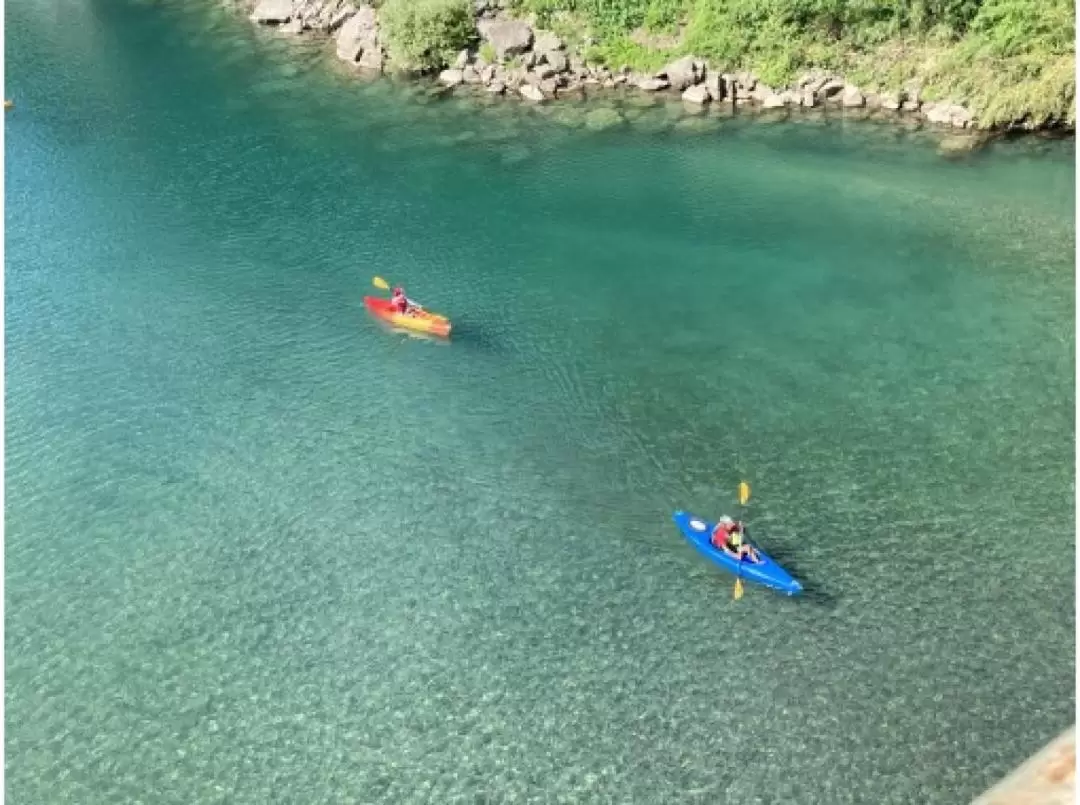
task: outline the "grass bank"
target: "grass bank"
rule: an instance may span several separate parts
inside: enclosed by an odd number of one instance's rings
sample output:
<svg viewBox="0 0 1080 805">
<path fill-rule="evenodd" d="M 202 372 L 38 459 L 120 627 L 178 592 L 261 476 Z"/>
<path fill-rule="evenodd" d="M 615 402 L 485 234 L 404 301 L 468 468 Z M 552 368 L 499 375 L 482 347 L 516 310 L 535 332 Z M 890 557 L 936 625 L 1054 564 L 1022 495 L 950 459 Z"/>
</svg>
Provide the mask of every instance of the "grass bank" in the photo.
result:
<svg viewBox="0 0 1080 805">
<path fill-rule="evenodd" d="M 784 86 L 809 68 L 827 68 L 870 91 L 890 91 L 917 82 L 924 100 L 952 100 L 966 105 L 985 127 L 1018 126 L 1036 129 L 1055 125 L 1075 128 L 1075 13 L 1073 0 L 511 0 L 515 14 L 530 15 L 540 27 L 552 29 L 595 61 L 642 70 L 655 69 L 679 56 L 692 53 L 726 69 L 750 69 L 772 86 Z"/>
</svg>

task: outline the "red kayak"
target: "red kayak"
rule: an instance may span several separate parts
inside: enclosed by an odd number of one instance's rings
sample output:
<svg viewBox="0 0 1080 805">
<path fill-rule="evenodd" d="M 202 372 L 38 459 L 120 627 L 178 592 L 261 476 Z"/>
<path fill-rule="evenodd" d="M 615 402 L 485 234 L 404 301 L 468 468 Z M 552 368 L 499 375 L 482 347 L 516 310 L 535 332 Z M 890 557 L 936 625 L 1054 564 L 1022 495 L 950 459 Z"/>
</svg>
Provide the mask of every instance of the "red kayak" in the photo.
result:
<svg viewBox="0 0 1080 805">
<path fill-rule="evenodd" d="M 390 300 L 378 297 L 364 296 L 365 307 L 375 316 L 395 326 L 443 337 L 449 337 L 451 329 L 451 324 L 448 318 L 425 310 L 419 310 L 405 314 L 400 313 L 392 307 Z"/>
</svg>

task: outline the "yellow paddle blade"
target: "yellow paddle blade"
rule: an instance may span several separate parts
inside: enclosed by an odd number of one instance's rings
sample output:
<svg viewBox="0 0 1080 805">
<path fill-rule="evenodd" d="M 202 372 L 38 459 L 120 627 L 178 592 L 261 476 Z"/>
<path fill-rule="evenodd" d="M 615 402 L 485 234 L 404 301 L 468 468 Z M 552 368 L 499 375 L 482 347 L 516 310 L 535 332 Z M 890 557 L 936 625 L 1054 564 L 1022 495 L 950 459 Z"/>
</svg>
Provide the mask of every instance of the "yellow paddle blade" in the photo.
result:
<svg viewBox="0 0 1080 805">
<path fill-rule="evenodd" d="M 750 486 L 745 482 L 741 482 L 738 487 L 739 501 L 740 505 L 745 505 L 749 499 L 750 495 Z"/>
<path fill-rule="evenodd" d="M 382 278 L 377 276 L 373 278 L 373 285 L 378 288 L 385 290 L 389 290 L 391 286 Z"/>
<path fill-rule="evenodd" d="M 737 577 L 734 590 L 734 600 L 738 600 L 742 598 L 744 593 L 743 585 L 741 579 Z"/>
</svg>

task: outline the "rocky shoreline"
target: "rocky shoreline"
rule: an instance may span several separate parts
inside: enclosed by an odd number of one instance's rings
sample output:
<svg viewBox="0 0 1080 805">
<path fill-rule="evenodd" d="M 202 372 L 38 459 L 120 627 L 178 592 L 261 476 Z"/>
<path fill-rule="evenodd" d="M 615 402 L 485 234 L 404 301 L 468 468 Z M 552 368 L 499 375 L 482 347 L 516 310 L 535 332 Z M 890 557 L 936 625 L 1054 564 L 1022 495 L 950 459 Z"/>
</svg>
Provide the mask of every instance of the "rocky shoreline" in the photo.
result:
<svg viewBox="0 0 1080 805">
<path fill-rule="evenodd" d="M 508 14 L 498 0 L 475 0 L 476 47 L 462 50 L 452 62 L 434 76 L 445 92 L 474 90 L 496 95 L 515 96 L 528 103 L 541 104 L 567 98 L 586 100 L 612 90 L 629 90 L 680 97 L 687 106 L 699 108 L 720 104 L 755 110 L 838 108 L 856 113 L 931 123 L 945 130 L 967 130 L 972 146 L 986 139 L 987 132 L 970 110 L 958 103 L 924 101 L 916 83 L 883 91 L 851 85 L 838 75 L 820 70 L 809 71 L 789 87 L 770 87 L 751 72 L 721 69 L 691 55 L 682 56 L 653 73 L 635 73 L 628 67 L 589 63 L 582 54 L 572 51 L 559 36 Z M 369 5 L 355 5 L 349 0 L 225 0 L 243 10 L 253 22 L 294 37 L 322 37 L 334 42 L 337 58 L 360 70 L 381 74 L 390 68 L 377 10 Z M 597 114 L 611 111 L 598 107 Z"/>
</svg>

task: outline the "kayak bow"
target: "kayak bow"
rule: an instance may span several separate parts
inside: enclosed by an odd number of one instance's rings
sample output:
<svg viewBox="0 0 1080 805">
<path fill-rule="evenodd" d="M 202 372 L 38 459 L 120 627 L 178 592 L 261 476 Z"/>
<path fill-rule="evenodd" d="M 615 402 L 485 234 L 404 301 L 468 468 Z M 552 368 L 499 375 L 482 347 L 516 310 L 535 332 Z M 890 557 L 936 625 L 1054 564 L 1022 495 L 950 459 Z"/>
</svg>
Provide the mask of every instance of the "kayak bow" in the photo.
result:
<svg viewBox="0 0 1080 805">
<path fill-rule="evenodd" d="M 451 330 L 451 323 L 446 317 L 423 310 L 408 314 L 402 314 L 394 310 L 389 300 L 380 297 L 364 296 L 365 307 L 376 317 L 394 326 L 415 331 L 448 338 Z"/>
<path fill-rule="evenodd" d="M 756 545 L 746 540 L 756 551 L 762 562 L 754 562 L 747 558 L 740 560 L 713 546 L 711 542 L 711 536 L 716 524 L 709 522 L 683 511 L 676 511 L 673 516 L 674 521 L 686 539 L 703 555 L 715 564 L 743 579 L 766 587 L 789 596 L 798 595 L 802 590 L 802 585 L 789 574 Z"/>
</svg>

